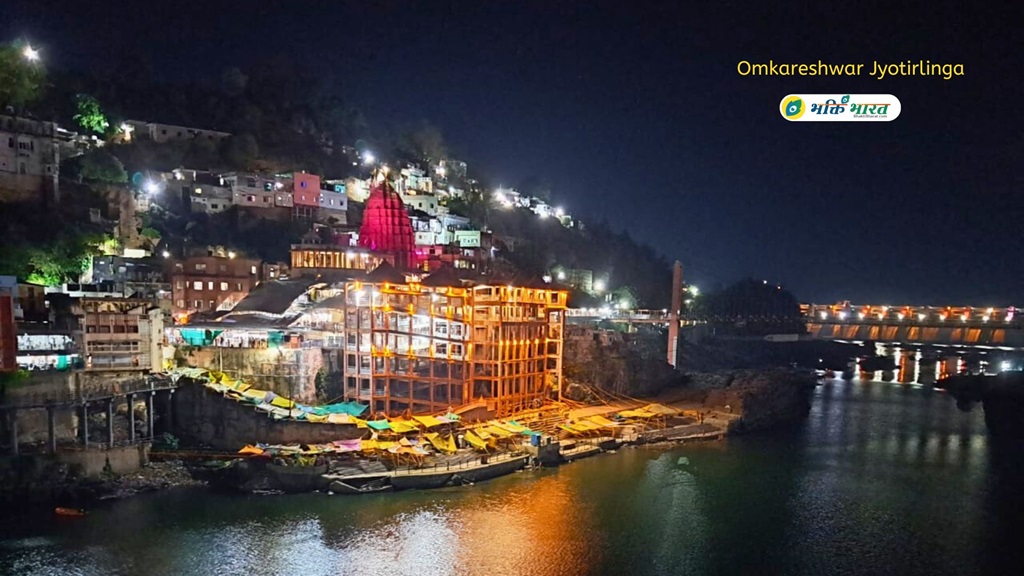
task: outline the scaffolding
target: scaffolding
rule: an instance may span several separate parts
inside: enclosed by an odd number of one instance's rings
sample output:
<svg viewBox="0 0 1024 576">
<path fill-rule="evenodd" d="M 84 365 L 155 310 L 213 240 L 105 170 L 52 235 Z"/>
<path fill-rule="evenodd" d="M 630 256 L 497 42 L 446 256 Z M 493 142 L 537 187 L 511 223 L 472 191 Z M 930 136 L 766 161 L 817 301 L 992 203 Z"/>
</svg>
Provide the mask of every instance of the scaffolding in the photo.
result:
<svg viewBox="0 0 1024 576">
<path fill-rule="evenodd" d="M 415 282 L 367 282 L 351 281 L 344 284 L 344 400 L 369 403 L 372 413 L 389 415 L 434 413 L 474 402 L 485 402 L 487 409 L 499 417 L 538 406 L 562 385 L 562 343 L 567 295 L 564 291 L 512 286 L 428 286 Z"/>
</svg>

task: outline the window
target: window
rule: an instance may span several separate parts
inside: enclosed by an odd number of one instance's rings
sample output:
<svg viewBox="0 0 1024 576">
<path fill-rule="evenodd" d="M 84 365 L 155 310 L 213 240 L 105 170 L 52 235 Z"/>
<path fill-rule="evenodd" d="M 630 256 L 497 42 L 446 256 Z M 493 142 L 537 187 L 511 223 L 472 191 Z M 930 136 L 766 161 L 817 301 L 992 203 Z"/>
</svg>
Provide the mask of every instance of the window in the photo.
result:
<svg viewBox="0 0 1024 576">
<path fill-rule="evenodd" d="M 14 148 L 15 146 L 13 137 L 9 137 L 9 146 L 10 148 Z"/>
<path fill-rule="evenodd" d="M 167 130 L 166 129 L 162 129 L 161 131 L 161 135 L 165 135 L 167 134 Z"/>
<path fill-rule="evenodd" d="M 251 265 L 250 273 L 254 275 L 257 273 L 256 267 L 254 264 L 252 267 Z"/>
<path fill-rule="evenodd" d="M 203 283 L 200 281 L 194 281 L 193 284 L 193 289 L 196 290 L 201 291 L 203 288 Z"/>
<path fill-rule="evenodd" d="M 176 302 L 176 306 L 179 308 L 184 308 L 184 300 L 182 299 L 178 299 Z"/>
<path fill-rule="evenodd" d="M 212 310 L 216 308 L 215 302 L 214 300 L 210 300 L 209 303 L 209 309 Z"/>
<path fill-rule="evenodd" d="M 236 289 L 237 291 L 241 291 L 243 290 L 241 282 L 236 284 Z"/>
<path fill-rule="evenodd" d="M 183 288 L 183 283 L 181 280 L 177 280 L 175 284 L 175 288 L 179 290 Z"/>
<path fill-rule="evenodd" d="M 249 202 L 255 202 L 255 196 L 253 195 L 247 195 L 245 199 Z"/>
<path fill-rule="evenodd" d="M 199 263 L 195 264 L 195 270 L 198 271 L 205 271 L 207 267 L 208 266 L 204 263 Z"/>
<path fill-rule="evenodd" d="M 208 281 L 207 284 L 207 290 L 211 290 L 211 292 L 214 288 L 214 284 L 213 281 Z"/>
<path fill-rule="evenodd" d="M 218 204 L 212 204 L 210 205 L 211 209 L 216 210 L 219 208 Z"/>
<path fill-rule="evenodd" d="M 174 267 L 175 271 L 177 271 L 179 272 L 183 270 L 183 264 L 179 262 L 180 263 L 175 263 Z"/>
<path fill-rule="evenodd" d="M 200 300 L 195 300 L 194 302 L 196 310 L 197 309 L 202 310 L 203 304 L 204 303 Z"/>
<path fill-rule="evenodd" d="M 223 291 L 228 291 L 229 287 L 228 283 L 226 282 L 221 282 L 220 285 L 220 290 Z"/>
<path fill-rule="evenodd" d="M 265 203 L 269 203 L 271 199 L 270 197 L 263 197 L 263 202 Z"/>
</svg>

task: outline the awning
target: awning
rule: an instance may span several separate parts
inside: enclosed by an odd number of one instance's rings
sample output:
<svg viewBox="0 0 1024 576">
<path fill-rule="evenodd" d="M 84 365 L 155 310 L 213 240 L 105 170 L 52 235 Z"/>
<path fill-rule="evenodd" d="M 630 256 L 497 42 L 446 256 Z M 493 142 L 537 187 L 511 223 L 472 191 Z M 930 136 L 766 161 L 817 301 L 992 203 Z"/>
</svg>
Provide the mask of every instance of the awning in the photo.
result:
<svg viewBox="0 0 1024 576">
<path fill-rule="evenodd" d="M 375 421 L 367 421 L 366 424 L 371 428 L 378 431 L 389 430 L 391 429 L 390 423 L 386 420 L 377 420 Z"/>
<path fill-rule="evenodd" d="M 596 415 L 588 418 L 589 421 L 601 427 L 605 427 L 605 428 L 618 426 L 616 423 L 604 417 L 605 416 Z"/>
<path fill-rule="evenodd" d="M 419 429 L 416 422 L 408 420 L 392 420 L 389 422 L 391 430 L 397 433 L 403 433 L 415 431 Z"/>
<path fill-rule="evenodd" d="M 482 451 L 487 452 L 487 443 L 471 430 L 468 430 L 464 436 L 467 441 L 475 448 Z"/>
<path fill-rule="evenodd" d="M 438 450 L 445 453 L 453 453 L 456 451 L 456 447 L 453 436 L 449 436 L 446 438 L 441 437 L 440 433 L 433 432 L 424 434 L 424 437 Z"/>
<path fill-rule="evenodd" d="M 426 416 L 412 416 L 413 419 L 418 422 L 422 425 L 427 428 L 449 424 L 449 422 L 440 419 L 431 415 Z"/>
<path fill-rule="evenodd" d="M 658 415 L 664 415 L 669 416 L 678 414 L 680 410 L 659 404 L 653 403 L 644 407 L 642 410 Z"/>
</svg>

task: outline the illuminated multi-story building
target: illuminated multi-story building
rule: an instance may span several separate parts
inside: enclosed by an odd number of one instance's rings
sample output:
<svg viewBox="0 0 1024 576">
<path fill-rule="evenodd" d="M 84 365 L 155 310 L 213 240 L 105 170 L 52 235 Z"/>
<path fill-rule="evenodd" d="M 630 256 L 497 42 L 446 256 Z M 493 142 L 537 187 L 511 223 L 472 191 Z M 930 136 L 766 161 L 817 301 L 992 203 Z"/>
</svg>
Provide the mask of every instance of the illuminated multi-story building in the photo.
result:
<svg viewBox="0 0 1024 576">
<path fill-rule="evenodd" d="M 399 276 L 388 282 L 377 279 L 344 282 L 344 351 L 345 399 L 369 403 L 373 412 L 389 414 L 438 412 L 457 406 L 478 402 L 498 416 L 539 405 L 562 385 L 562 339 L 567 292 L 523 286 L 472 285 L 458 281 L 453 274 L 441 270 L 421 282 L 405 281 Z"/>
</svg>

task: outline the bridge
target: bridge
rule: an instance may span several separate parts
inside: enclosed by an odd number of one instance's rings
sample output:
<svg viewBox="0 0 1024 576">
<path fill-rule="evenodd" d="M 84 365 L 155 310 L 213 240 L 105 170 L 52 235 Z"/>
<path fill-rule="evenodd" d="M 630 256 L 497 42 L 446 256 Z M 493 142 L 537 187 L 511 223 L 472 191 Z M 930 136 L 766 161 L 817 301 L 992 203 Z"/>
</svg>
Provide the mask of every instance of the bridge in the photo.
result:
<svg viewBox="0 0 1024 576">
<path fill-rule="evenodd" d="M 801 309 L 809 334 L 816 339 L 957 345 L 973 346 L 1024 347 L 1024 313 L 1017 307 L 923 306 L 855 305 L 845 302 L 829 305 L 803 304 Z"/>
<path fill-rule="evenodd" d="M 810 337 L 814 339 L 1005 347 L 1024 348 L 1024 311 L 1016 307 L 925 306 L 854 305 L 848 302 L 827 305 L 805 304 L 800 305 L 800 314 Z M 605 321 L 630 325 L 647 324 L 669 326 L 672 317 L 668 310 L 605 308 L 577 308 L 566 310 L 567 321 L 579 323 Z M 729 323 L 744 321 L 779 322 L 792 321 L 792 318 L 752 317 L 704 317 L 684 312 L 678 316 L 680 327 L 720 322 Z"/>
</svg>

